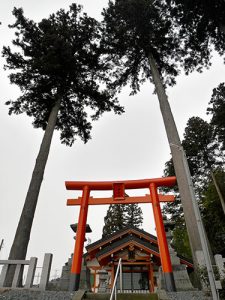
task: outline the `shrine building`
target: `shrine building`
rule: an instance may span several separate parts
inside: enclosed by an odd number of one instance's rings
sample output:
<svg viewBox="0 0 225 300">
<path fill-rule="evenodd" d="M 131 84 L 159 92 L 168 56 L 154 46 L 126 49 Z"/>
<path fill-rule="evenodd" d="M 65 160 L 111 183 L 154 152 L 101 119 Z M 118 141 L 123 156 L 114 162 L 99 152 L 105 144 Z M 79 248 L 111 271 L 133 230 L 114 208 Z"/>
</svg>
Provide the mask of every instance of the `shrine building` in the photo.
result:
<svg viewBox="0 0 225 300">
<path fill-rule="evenodd" d="M 159 269 L 161 263 L 157 239 L 155 236 L 143 230 L 129 226 L 115 233 L 101 239 L 85 247 L 87 251 L 84 255 L 85 264 L 88 270 L 90 270 L 91 288 L 94 293 L 99 293 L 100 278 L 101 274 L 105 272 L 106 290 L 110 291 L 114 281 L 115 273 L 120 257 L 122 260 L 122 273 L 123 291 L 142 293 L 154 292 L 157 288 L 158 283 Z M 181 256 L 177 255 L 178 260 L 181 265 L 185 265 L 188 272 L 193 272 L 193 263 Z"/>
</svg>

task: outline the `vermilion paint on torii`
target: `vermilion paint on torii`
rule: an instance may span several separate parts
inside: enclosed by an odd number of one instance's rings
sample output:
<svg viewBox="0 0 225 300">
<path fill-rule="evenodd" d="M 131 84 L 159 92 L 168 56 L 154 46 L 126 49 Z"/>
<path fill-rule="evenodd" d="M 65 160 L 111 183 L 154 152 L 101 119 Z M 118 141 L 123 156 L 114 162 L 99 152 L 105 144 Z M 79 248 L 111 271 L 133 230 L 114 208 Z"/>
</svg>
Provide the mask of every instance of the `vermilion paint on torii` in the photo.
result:
<svg viewBox="0 0 225 300">
<path fill-rule="evenodd" d="M 167 291 L 176 291 L 168 247 L 163 221 L 160 205 L 160 202 L 169 202 L 174 201 L 174 196 L 158 194 L 157 189 L 159 187 L 173 187 L 176 183 L 176 177 L 163 177 L 165 178 L 160 178 L 137 180 L 103 181 L 99 182 L 77 181 L 66 181 L 65 183 L 67 190 L 82 190 L 82 197 L 75 199 L 68 199 L 66 204 L 70 206 L 75 205 L 80 205 L 80 209 L 76 239 L 71 270 L 70 291 L 79 290 L 80 275 L 84 243 L 88 208 L 89 205 L 120 204 L 143 203 L 150 203 L 152 204 L 157 236 L 162 269 L 164 276 Z M 128 189 L 142 189 L 147 187 L 150 191 L 150 195 L 138 197 L 128 197 L 124 191 Z M 90 197 L 90 192 L 94 190 L 113 190 L 113 197 L 107 198 L 96 198 Z"/>
</svg>

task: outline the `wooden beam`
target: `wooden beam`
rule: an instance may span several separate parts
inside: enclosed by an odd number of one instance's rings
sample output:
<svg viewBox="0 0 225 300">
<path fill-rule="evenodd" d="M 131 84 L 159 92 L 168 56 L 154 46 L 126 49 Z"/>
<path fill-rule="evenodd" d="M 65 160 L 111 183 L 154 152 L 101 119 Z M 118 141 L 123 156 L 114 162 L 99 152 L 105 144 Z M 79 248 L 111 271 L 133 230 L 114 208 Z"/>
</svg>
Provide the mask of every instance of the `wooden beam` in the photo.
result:
<svg viewBox="0 0 225 300">
<path fill-rule="evenodd" d="M 127 189 L 137 189 L 148 188 L 151 183 L 154 183 L 157 187 L 164 186 L 169 186 L 167 187 L 174 186 L 176 183 L 176 178 L 177 177 L 173 176 L 171 177 L 155 178 L 151 179 L 131 180 L 111 181 L 101 181 L 97 182 L 89 181 L 66 181 L 65 184 L 67 190 L 83 190 L 84 186 L 88 186 L 90 190 L 113 190 L 113 184 L 116 183 L 123 183 L 126 190 Z"/>
<path fill-rule="evenodd" d="M 89 197 L 88 204 L 89 205 L 96 205 L 115 204 L 123 204 L 142 203 L 152 203 L 152 201 L 150 195 L 144 195 L 146 196 L 132 197 L 127 197 L 123 200 L 116 200 L 112 197 L 106 198 L 97 198 Z M 162 202 L 172 202 L 175 200 L 175 196 L 171 195 L 165 195 L 159 194 L 159 201 Z M 79 197 L 75 199 L 68 199 L 67 202 L 67 206 L 81 205 L 81 203 L 82 197 Z"/>
<path fill-rule="evenodd" d="M 125 243 L 118 246 L 114 248 L 110 251 L 105 253 L 100 256 L 98 256 L 98 258 L 99 264 L 101 260 L 104 259 L 112 254 L 114 254 L 121 251 L 121 249 L 124 249 L 128 247 L 131 243 L 131 241 L 130 241 L 125 242 Z M 137 248 L 142 249 L 146 252 L 154 255 L 158 257 L 160 254 L 152 249 L 150 249 L 144 245 L 136 241 L 132 241 L 132 244 Z"/>
<path fill-rule="evenodd" d="M 134 261 L 131 262 L 127 261 L 123 261 L 122 265 L 124 266 L 128 265 L 126 266 L 133 265 L 147 266 L 151 264 L 151 262 L 146 261 L 142 262 Z M 115 265 L 118 265 L 118 262 L 114 262 Z"/>
</svg>

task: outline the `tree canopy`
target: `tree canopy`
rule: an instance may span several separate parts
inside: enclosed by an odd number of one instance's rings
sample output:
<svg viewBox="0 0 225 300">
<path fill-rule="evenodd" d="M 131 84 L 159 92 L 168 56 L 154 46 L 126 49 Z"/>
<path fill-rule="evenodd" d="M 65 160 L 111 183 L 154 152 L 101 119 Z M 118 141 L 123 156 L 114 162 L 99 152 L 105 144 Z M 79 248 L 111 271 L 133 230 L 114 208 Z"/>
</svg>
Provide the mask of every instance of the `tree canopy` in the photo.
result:
<svg viewBox="0 0 225 300">
<path fill-rule="evenodd" d="M 142 209 L 137 205 L 139 204 L 127 204 L 125 208 L 126 216 L 125 221 L 127 226 L 141 227 L 141 226 L 143 222 L 143 216 Z"/>
<path fill-rule="evenodd" d="M 114 85 L 118 88 L 130 83 L 133 93 L 138 91 L 141 83 L 148 79 L 152 80 L 152 76 L 148 60 L 149 55 L 152 54 L 156 62 L 164 84 L 174 85 L 175 78 L 178 74 L 178 60 L 182 58 L 182 52 L 179 41 L 176 34 L 172 29 L 171 23 L 167 17 L 167 11 L 163 11 L 159 5 L 151 0 L 116 0 L 115 2 L 109 1 L 108 8 L 103 10 L 104 22 L 103 20 L 104 32 L 102 43 L 112 65 L 117 67 L 111 72 L 111 76 L 115 79 Z"/>
<path fill-rule="evenodd" d="M 175 25 L 176 29 L 179 33 L 180 38 L 184 44 L 185 52 L 187 56 L 184 62 L 184 67 L 187 73 L 195 69 L 201 71 L 203 66 L 209 66 L 210 64 L 212 50 L 215 49 L 220 55 L 224 55 L 225 47 L 225 4 L 224 0 L 166 0 L 167 5 L 168 3 L 167 9 L 170 13 L 170 17 Z"/>
<path fill-rule="evenodd" d="M 207 111 L 211 116 L 211 121 L 210 121 L 214 129 L 214 137 L 218 139 L 218 140 L 222 145 L 223 150 L 225 150 L 225 84 L 221 83 L 217 88 L 214 88 L 212 96 Z"/>
<path fill-rule="evenodd" d="M 104 224 L 102 236 L 104 237 L 117 231 L 120 230 L 125 227 L 125 217 L 124 212 L 125 214 L 125 208 L 123 204 L 113 205 L 111 204 L 108 209 L 107 212 L 106 216 L 104 218 Z"/>
<path fill-rule="evenodd" d="M 16 37 L 13 41 L 13 45 L 21 49 L 17 52 L 13 52 L 10 47 L 3 47 L 3 55 L 6 59 L 7 63 L 4 68 L 14 71 L 9 76 L 10 82 L 19 86 L 21 90 L 22 94 L 18 99 L 6 102 L 10 107 L 8 112 L 17 114 L 24 113 L 33 118 L 33 127 L 45 129 L 47 125 L 49 114 L 57 99 L 60 98 L 60 106 L 55 129 L 60 131 L 62 144 L 72 145 L 77 135 L 85 142 L 90 138 L 91 123 L 87 111 L 88 106 L 92 114 L 92 120 L 97 119 L 100 115 L 106 111 L 114 110 L 116 113 L 120 113 L 124 110 L 119 105 L 113 94 L 105 88 L 107 83 L 106 69 L 107 65 L 102 61 L 99 43 L 100 35 L 100 25 L 95 19 L 88 17 L 86 13 L 81 14 L 81 6 L 72 3 L 68 12 L 61 10 L 47 18 L 37 23 L 24 17 L 22 8 L 14 8 L 13 13 L 16 18 L 16 22 L 9 27 L 16 29 L 15 33 Z"/>
<path fill-rule="evenodd" d="M 137 205 L 139 204 L 116 204 L 114 205 L 110 205 L 107 211 L 107 213 L 104 219 L 104 223 L 103 232 L 102 236 L 104 237 L 124 228 L 128 226 L 132 226 L 140 228 L 142 224 L 143 220 L 143 214 L 141 208 Z"/>
<path fill-rule="evenodd" d="M 215 137 L 215 131 L 214 126 L 206 121 L 199 117 L 191 117 L 188 121 L 184 131 L 184 136 L 182 144 L 186 153 L 187 158 L 191 174 L 194 184 L 198 189 L 204 186 L 210 176 L 210 172 L 215 169 L 221 166 L 222 162 L 223 153 L 221 149 L 220 144 Z M 175 171 L 173 166 L 172 159 L 165 163 L 165 168 L 164 172 L 166 176 L 175 176 Z"/>
<path fill-rule="evenodd" d="M 198 117 L 193 117 L 188 120 L 186 128 L 185 127 L 184 138 L 182 144 L 186 152 L 191 173 L 195 185 L 202 186 L 204 185 L 204 180 L 207 180 L 208 177 L 210 177 L 210 172 L 220 166 L 222 162 L 221 158 L 222 154 L 220 150 L 220 145 L 214 137 L 214 128 L 211 123 L 209 123 Z"/>
</svg>

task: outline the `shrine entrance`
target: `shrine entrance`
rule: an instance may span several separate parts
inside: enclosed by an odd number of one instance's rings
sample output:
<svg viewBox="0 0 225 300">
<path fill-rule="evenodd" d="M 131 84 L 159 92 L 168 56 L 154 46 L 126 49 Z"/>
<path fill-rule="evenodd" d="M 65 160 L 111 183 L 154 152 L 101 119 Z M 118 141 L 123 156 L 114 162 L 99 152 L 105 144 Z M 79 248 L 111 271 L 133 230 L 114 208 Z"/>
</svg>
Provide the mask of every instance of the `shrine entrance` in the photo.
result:
<svg viewBox="0 0 225 300">
<path fill-rule="evenodd" d="M 148 292 L 150 289 L 149 285 L 148 268 L 145 266 L 134 265 L 130 266 L 123 265 L 122 268 L 122 273 L 123 291 L 128 292 L 133 292 L 144 291 Z M 119 282 L 120 278 L 118 277 L 117 282 L 118 288 L 119 290 Z"/>
<path fill-rule="evenodd" d="M 152 204 L 158 242 L 159 251 L 162 269 L 165 281 L 165 286 L 167 291 L 174 291 L 176 290 L 171 263 L 162 216 L 160 205 L 160 202 L 170 202 L 174 201 L 174 196 L 158 194 L 157 188 L 163 186 L 170 187 L 175 185 L 176 181 L 176 177 L 167 177 L 163 178 L 149 179 L 140 180 L 96 182 L 76 181 L 68 181 L 65 183 L 68 190 L 82 190 L 82 197 L 78 197 L 77 199 L 67 199 L 67 205 L 71 206 L 76 205 L 80 205 L 80 209 L 77 232 L 71 270 L 70 291 L 75 291 L 79 289 L 80 276 L 86 225 L 88 210 L 89 205 L 118 204 L 145 203 L 150 203 Z M 130 267 L 129 265 L 126 271 L 126 265 L 124 265 L 123 280 L 128 289 L 132 290 L 149 288 L 148 284 L 145 283 L 145 274 L 144 269 L 140 270 L 135 269 L 135 266 Z M 124 190 L 131 189 L 143 189 L 147 187 L 150 191 L 150 195 L 134 197 L 128 197 Z M 113 197 L 105 198 L 94 198 L 90 196 L 90 192 L 94 190 L 113 190 Z"/>
</svg>

